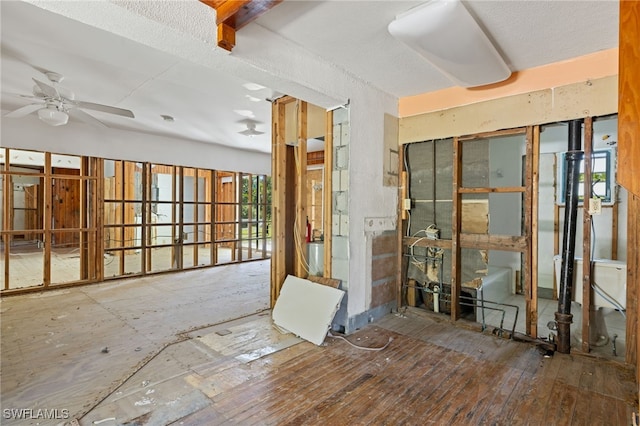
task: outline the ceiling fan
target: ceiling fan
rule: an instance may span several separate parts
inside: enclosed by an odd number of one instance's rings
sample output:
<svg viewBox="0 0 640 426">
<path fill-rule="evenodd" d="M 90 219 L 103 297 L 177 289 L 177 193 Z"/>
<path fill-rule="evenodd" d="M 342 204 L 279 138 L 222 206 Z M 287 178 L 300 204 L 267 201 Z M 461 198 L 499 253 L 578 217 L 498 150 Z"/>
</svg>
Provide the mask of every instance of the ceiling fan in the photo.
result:
<svg viewBox="0 0 640 426">
<path fill-rule="evenodd" d="M 58 126 L 67 124 L 70 115 L 85 122 L 103 127 L 108 127 L 102 122 L 83 110 L 85 109 L 94 110 L 131 118 L 135 118 L 133 112 L 129 110 L 75 99 L 75 94 L 70 90 L 57 85 L 65 78 L 60 74 L 55 72 L 42 70 L 52 84 L 46 83 L 33 78 L 35 84 L 33 88 L 33 95 L 17 95 L 17 96 L 34 100 L 35 102 L 17 109 L 4 116 L 11 118 L 20 118 L 36 111 L 40 119 L 49 125 Z"/>
<path fill-rule="evenodd" d="M 256 130 L 256 123 L 252 121 L 246 121 L 245 124 L 246 122 L 247 129 L 244 130 L 237 133 L 247 136 L 255 136 L 259 135 L 264 134 L 264 132 Z"/>
</svg>

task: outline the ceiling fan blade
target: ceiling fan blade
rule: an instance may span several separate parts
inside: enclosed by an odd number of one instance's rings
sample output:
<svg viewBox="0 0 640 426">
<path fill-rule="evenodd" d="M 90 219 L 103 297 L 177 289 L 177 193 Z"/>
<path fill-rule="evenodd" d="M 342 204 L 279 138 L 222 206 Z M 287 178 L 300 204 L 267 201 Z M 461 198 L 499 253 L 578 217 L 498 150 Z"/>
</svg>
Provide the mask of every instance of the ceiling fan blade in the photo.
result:
<svg viewBox="0 0 640 426">
<path fill-rule="evenodd" d="M 52 86 L 33 78 L 32 80 L 33 80 L 44 94 L 48 97 L 54 98 L 59 100 L 60 96 L 56 88 Z"/>
<path fill-rule="evenodd" d="M 77 108 L 72 108 L 68 110 L 68 114 L 73 117 L 85 122 L 96 126 L 105 128 L 108 127 L 106 124 L 87 113 Z"/>
<path fill-rule="evenodd" d="M 38 104 L 30 104 L 17 109 L 4 115 L 4 117 L 13 118 L 20 118 L 25 116 L 44 107 L 44 104 L 36 103 Z"/>
<path fill-rule="evenodd" d="M 108 113 L 122 116 L 131 118 L 135 118 L 133 112 L 129 110 L 111 106 L 94 103 L 90 102 L 82 101 L 73 101 L 79 107 Z"/>
<path fill-rule="evenodd" d="M 11 96 L 13 97 L 17 97 L 35 100 L 42 101 L 44 100 L 40 97 L 31 95 L 27 95 L 15 93 L 3 93 L 3 95 Z"/>
</svg>

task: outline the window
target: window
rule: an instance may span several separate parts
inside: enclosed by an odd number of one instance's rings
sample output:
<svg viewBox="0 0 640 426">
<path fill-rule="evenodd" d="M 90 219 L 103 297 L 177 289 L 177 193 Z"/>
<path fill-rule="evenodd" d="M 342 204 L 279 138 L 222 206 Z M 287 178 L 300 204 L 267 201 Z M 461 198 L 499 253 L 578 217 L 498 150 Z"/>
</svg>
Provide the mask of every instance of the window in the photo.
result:
<svg viewBox="0 0 640 426">
<path fill-rule="evenodd" d="M 611 205 L 615 203 L 615 199 L 613 197 L 615 185 L 615 149 L 606 149 L 592 152 L 591 171 L 591 198 L 597 198 L 601 199 L 603 205 Z M 564 205 L 566 198 L 566 185 L 567 173 L 565 157 L 566 153 L 558 153 L 558 170 L 559 170 L 557 191 L 558 195 L 557 199 L 559 205 Z M 581 204 L 584 199 L 584 160 L 580 160 L 579 171 L 579 203 Z"/>
</svg>

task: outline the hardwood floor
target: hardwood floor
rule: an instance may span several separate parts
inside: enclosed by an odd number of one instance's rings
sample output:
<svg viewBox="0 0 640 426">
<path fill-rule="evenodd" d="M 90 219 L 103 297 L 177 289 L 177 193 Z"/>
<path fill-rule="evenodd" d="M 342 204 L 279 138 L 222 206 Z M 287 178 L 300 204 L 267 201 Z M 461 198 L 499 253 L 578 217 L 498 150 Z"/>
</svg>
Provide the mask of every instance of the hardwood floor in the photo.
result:
<svg viewBox="0 0 640 426">
<path fill-rule="evenodd" d="M 214 398 L 209 413 L 214 412 L 216 423 L 225 418 L 229 424 L 440 424 L 444 425 L 457 424 L 630 424 L 635 400 L 633 370 L 610 362 L 586 357 L 558 355 L 545 359 L 535 347 L 455 328 L 448 324 L 411 316 L 405 319 L 390 315 L 378 324 L 372 325 L 349 338 L 369 346 L 382 346 L 391 336 L 394 340 L 388 348 L 379 352 L 366 352 L 353 348 L 342 341 L 330 339 L 326 348 L 312 348 L 280 365 L 275 373 L 255 381 L 244 383 Z M 179 424 L 203 424 L 202 413 L 183 419 Z"/>
<path fill-rule="evenodd" d="M 0 299 L 2 326 L 2 409 L 65 409 L 79 425 L 321 425 L 398 425 L 402 424 L 471 425 L 629 425 L 638 402 L 634 367 L 592 356 L 555 354 L 547 359 L 538 347 L 449 324 L 447 320 L 414 307 L 401 314 L 392 313 L 345 338 L 355 345 L 383 350 L 362 350 L 338 338 L 327 337 L 320 347 L 289 334 L 281 334 L 272 327 L 268 302 L 268 261 L 110 283 Z M 2 418 L 2 424 L 60 424 L 60 421 L 24 421 Z"/>
<path fill-rule="evenodd" d="M 82 421 L 98 421 L 105 418 L 128 419 L 124 424 L 225 425 L 397 425 L 401 424 L 470 425 L 631 425 L 632 412 L 637 405 L 633 368 L 612 361 L 581 355 L 555 355 L 548 358 L 535 346 L 460 328 L 412 309 L 403 316 L 391 314 L 348 337 L 355 345 L 373 348 L 383 347 L 393 339 L 386 349 L 375 351 L 360 350 L 339 339 L 328 337 L 323 346 L 274 336 L 269 316 L 264 314 L 197 332 L 174 348 L 173 357 L 187 363 L 188 353 L 198 353 L 198 359 L 181 369 L 167 368 L 169 357 L 161 356 L 148 365 L 113 397 L 87 415 Z M 132 411 L 132 406 L 143 401 L 150 404 Z M 179 409 L 171 401 L 180 400 Z M 212 335 L 220 341 L 212 344 Z M 143 398 L 153 395 L 152 402 Z M 259 357 L 246 356 L 258 353 Z"/>
</svg>

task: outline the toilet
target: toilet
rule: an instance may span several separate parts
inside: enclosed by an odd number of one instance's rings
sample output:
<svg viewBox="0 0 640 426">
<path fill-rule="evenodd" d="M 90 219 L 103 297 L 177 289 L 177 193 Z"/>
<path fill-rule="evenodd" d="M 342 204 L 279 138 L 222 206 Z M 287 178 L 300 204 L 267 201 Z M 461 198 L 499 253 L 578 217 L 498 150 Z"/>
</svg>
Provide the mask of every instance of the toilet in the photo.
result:
<svg viewBox="0 0 640 426">
<path fill-rule="evenodd" d="M 590 316 L 589 342 L 592 347 L 605 346 L 610 340 L 605 320 L 605 315 L 614 310 L 626 310 L 626 262 L 606 259 L 593 259 L 592 280 L 597 286 L 592 293 L 593 297 Z M 572 341 L 582 343 L 582 301 L 583 291 L 582 287 L 583 273 L 583 263 L 581 258 L 576 258 L 574 262 L 571 312 L 573 316 L 571 331 Z M 557 255 L 554 258 L 554 266 L 557 285 L 555 289 L 559 297 L 562 260 L 561 256 Z"/>
</svg>

